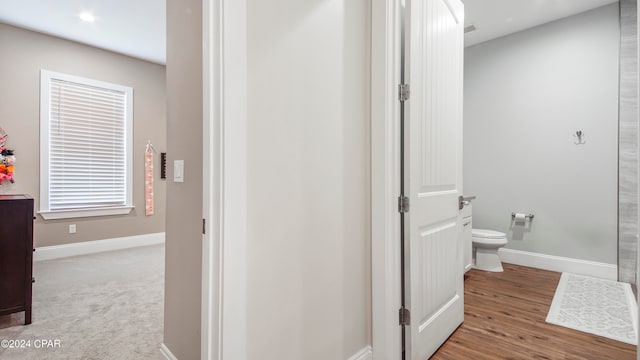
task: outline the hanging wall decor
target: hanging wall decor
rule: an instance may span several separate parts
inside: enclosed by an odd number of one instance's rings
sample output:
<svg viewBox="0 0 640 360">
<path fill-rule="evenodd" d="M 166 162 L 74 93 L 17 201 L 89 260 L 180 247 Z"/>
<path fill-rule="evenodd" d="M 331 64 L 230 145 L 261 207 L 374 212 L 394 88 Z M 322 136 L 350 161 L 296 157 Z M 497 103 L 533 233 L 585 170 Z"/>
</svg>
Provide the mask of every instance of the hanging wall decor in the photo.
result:
<svg viewBox="0 0 640 360">
<path fill-rule="evenodd" d="M 15 159 L 14 150 L 10 149 L 6 147 L 8 136 L 4 129 L 0 128 L 0 185 L 2 185 L 4 181 L 9 181 L 10 183 L 14 183 L 14 179 Z"/>
<path fill-rule="evenodd" d="M 145 212 L 146 216 L 154 215 L 154 171 L 153 162 L 155 149 L 149 140 L 147 144 L 145 151 L 145 165 L 144 169 L 145 173 Z"/>
</svg>

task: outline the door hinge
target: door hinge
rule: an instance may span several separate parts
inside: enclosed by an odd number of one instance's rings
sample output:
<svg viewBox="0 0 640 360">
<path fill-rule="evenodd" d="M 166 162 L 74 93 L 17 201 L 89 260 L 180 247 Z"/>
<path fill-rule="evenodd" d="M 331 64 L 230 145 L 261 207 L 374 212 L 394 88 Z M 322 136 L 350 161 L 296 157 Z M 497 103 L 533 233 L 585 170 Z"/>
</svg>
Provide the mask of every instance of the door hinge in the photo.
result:
<svg viewBox="0 0 640 360">
<path fill-rule="evenodd" d="M 405 196 L 400 196 L 398 199 L 398 211 L 401 213 L 407 213 L 409 210 L 409 198 Z"/>
<path fill-rule="evenodd" d="M 404 326 L 409 326 L 410 324 L 410 310 L 403 307 L 399 309 L 399 325 Z"/>
<path fill-rule="evenodd" d="M 203 235 L 206 234 L 206 219 L 203 218 L 202 221 L 202 233 Z"/>
<path fill-rule="evenodd" d="M 410 96 L 410 89 L 409 84 L 400 84 L 399 87 L 399 101 L 403 102 L 409 100 Z"/>
</svg>

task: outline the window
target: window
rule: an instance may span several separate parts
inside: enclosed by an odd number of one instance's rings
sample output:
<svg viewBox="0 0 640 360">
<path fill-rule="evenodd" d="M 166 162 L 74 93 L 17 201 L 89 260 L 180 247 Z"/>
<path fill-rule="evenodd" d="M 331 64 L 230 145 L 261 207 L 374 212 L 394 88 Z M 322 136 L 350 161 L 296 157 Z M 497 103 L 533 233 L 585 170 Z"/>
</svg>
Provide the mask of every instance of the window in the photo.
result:
<svg viewBox="0 0 640 360">
<path fill-rule="evenodd" d="M 42 70 L 41 75 L 41 108 L 40 121 L 41 169 L 40 214 L 46 219 L 51 219 L 126 214 L 132 210 L 132 174 L 133 88 Z"/>
</svg>

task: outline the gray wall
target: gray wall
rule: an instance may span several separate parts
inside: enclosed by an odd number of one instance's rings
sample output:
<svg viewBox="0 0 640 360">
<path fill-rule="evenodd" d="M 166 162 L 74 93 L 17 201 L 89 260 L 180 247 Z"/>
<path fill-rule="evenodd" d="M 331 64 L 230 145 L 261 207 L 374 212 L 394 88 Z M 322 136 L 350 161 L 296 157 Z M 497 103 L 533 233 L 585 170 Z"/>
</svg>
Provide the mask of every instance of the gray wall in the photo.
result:
<svg viewBox="0 0 640 360">
<path fill-rule="evenodd" d="M 638 213 L 638 83 L 638 56 L 637 17 L 636 0 L 620 0 L 621 15 L 620 22 L 621 27 L 620 56 L 620 73 L 619 168 L 619 242 L 618 275 L 619 281 L 633 283 L 637 269 L 638 227 L 637 223 Z"/>
<path fill-rule="evenodd" d="M 45 221 L 38 215 L 34 230 L 34 240 L 37 247 L 163 232 L 165 225 L 165 182 L 159 179 L 159 170 L 155 175 L 155 215 L 147 217 L 144 213 L 144 150 L 147 140 L 151 140 L 159 151 L 164 151 L 166 142 L 166 126 L 165 67 L 81 44 L 0 23 L 0 124 L 9 134 L 8 146 L 16 150 L 16 184 L 3 183 L 0 187 L 0 193 L 26 193 L 34 196 L 37 209 L 39 202 L 39 128 L 40 70 L 44 69 L 134 87 L 134 144 L 133 185 L 135 210 L 128 215 L 120 216 L 96 217 Z M 68 234 L 68 224 L 77 224 L 77 234 Z"/>
<path fill-rule="evenodd" d="M 507 233 L 509 240 L 508 248 L 532 252 L 614 264 L 617 260 L 617 192 L 618 60 L 619 19 L 617 3 L 467 48 L 465 56 L 464 145 L 464 181 L 466 194 L 479 196 L 473 206 L 474 227 L 493 229 Z M 522 225 L 512 226 L 511 212 L 524 212 L 536 214 L 533 223 L 525 229 Z M 574 132 L 581 129 L 586 135 L 586 145 L 574 145 Z"/>
<path fill-rule="evenodd" d="M 164 343 L 179 360 L 200 359 L 201 290 L 202 218 L 202 96 L 202 2 L 198 0 L 167 0 L 167 117 L 169 178 L 173 177 L 172 168 L 173 160 L 180 159 L 185 160 L 184 183 L 175 183 L 170 180 L 167 184 L 167 201 L 165 275 L 165 316 Z"/>
<path fill-rule="evenodd" d="M 253 360 L 309 360 L 346 359 L 371 343 L 370 266 L 370 103 L 370 2 L 365 0 L 310 1 L 288 0 L 248 0 L 248 241 L 247 358 Z"/>
</svg>

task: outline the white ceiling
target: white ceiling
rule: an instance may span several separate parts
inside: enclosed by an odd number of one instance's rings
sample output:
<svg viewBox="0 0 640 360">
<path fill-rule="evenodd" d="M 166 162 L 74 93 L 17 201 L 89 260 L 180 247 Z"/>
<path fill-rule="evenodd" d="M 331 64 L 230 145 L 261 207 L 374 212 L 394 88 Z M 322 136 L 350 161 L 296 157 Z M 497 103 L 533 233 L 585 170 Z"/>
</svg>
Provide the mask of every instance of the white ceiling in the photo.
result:
<svg viewBox="0 0 640 360">
<path fill-rule="evenodd" d="M 0 0 L 0 21 L 121 53 L 161 64 L 166 64 L 166 17 L 165 0 Z M 466 17 L 465 25 L 473 24 L 478 29 L 465 35 L 465 46 L 469 46 L 602 6 L 617 2 L 617 0 L 464 0 Z M 78 16 L 83 10 L 91 13 L 97 18 L 94 23 L 83 22 Z"/>
<path fill-rule="evenodd" d="M 72 40 L 161 64 L 166 64 L 166 15 L 165 0 L 0 0 L 0 21 L 9 24 Z M 83 22 L 78 15 L 82 12 L 89 12 L 97 19 L 92 23 Z"/>
<path fill-rule="evenodd" d="M 609 4 L 618 2 L 618 0 L 464 0 L 465 8 L 465 27 L 472 24 L 478 29 L 465 34 L 465 46 L 469 46 L 493 39 L 576 14 Z"/>
</svg>

